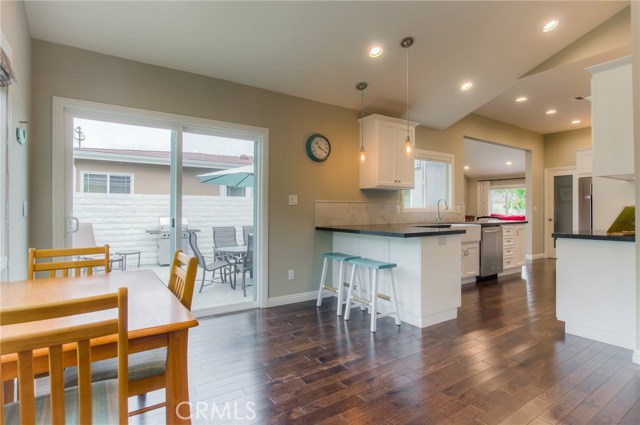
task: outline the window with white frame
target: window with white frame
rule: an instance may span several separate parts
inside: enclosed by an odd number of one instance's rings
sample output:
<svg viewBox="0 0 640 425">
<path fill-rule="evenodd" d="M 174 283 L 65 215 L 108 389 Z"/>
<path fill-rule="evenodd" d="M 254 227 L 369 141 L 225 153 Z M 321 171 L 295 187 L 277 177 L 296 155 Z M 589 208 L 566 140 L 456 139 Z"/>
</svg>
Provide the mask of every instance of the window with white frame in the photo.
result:
<svg viewBox="0 0 640 425">
<path fill-rule="evenodd" d="M 220 185 L 220 196 L 227 197 L 252 197 L 252 187 L 237 187 Z"/>
<path fill-rule="evenodd" d="M 492 181 L 489 196 L 489 211 L 491 214 L 512 215 L 524 215 L 526 212 L 526 197 L 525 180 L 515 179 L 514 180 Z"/>
<path fill-rule="evenodd" d="M 415 157 L 415 184 L 414 189 L 403 191 L 403 205 L 404 209 L 429 210 L 435 209 L 439 199 L 444 199 L 449 207 L 452 205 L 453 195 L 453 170 L 454 156 L 449 154 L 434 152 L 423 150 L 416 150 Z"/>
<path fill-rule="evenodd" d="M 117 174 L 94 172 L 83 172 L 83 192 L 90 193 L 106 193 L 129 194 L 133 194 L 133 175 L 129 174 Z"/>
</svg>

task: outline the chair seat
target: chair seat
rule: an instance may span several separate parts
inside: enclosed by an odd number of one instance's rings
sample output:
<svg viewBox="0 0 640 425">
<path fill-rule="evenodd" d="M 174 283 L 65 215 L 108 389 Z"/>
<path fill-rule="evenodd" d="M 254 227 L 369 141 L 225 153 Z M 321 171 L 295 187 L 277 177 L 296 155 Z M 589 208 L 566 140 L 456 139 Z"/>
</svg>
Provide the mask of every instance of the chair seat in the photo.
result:
<svg viewBox="0 0 640 425">
<path fill-rule="evenodd" d="M 224 267 L 232 265 L 226 260 L 217 260 L 206 264 L 205 269 L 208 271 L 216 270 L 223 267 Z"/>
<path fill-rule="evenodd" d="M 145 378 L 165 374 L 167 354 L 166 348 L 159 348 L 138 353 L 130 354 L 128 359 L 129 381 L 134 381 Z M 109 380 L 117 378 L 117 358 L 111 358 L 91 363 L 92 381 L 95 382 Z M 70 367 L 65 369 L 64 374 L 64 379 L 65 387 L 69 387 L 76 386 L 78 377 L 76 367 Z"/>
<path fill-rule="evenodd" d="M 383 262 L 367 258 L 357 258 L 355 259 L 350 259 L 349 262 L 356 265 L 372 269 L 388 269 L 393 268 L 398 265 L 394 263 Z"/>
<path fill-rule="evenodd" d="M 323 253 L 322 256 L 326 258 L 338 261 L 348 261 L 354 259 L 361 258 L 358 256 L 356 256 L 348 254 L 337 252 L 326 252 L 328 253 Z"/>
<path fill-rule="evenodd" d="M 118 384 L 117 380 L 107 380 L 92 384 L 92 419 L 94 424 L 114 424 L 118 423 Z M 75 386 L 65 389 L 65 424 L 79 424 L 78 411 L 78 387 Z M 51 423 L 50 397 L 49 393 L 35 398 L 36 412 L 36 423 L 41 424 Z M 4 405 L 5 424 L 20 424 L 19 407 L 19 401 Z"/>
</svg>

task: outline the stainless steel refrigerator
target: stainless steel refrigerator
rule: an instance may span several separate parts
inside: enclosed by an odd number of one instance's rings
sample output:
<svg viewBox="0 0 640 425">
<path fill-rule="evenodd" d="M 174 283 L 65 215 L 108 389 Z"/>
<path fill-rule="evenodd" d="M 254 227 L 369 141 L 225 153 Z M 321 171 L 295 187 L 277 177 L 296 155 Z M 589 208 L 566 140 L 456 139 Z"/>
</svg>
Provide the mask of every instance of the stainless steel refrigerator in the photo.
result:
<svg viewBox="0 0 640 425">
<path fill-rule="evenodd" d="M 592 231 L 592 204 L 593 200 L 592 185 L 592 177 L 582 177 L 578 179 L 578 231 Z"/>
</svg>

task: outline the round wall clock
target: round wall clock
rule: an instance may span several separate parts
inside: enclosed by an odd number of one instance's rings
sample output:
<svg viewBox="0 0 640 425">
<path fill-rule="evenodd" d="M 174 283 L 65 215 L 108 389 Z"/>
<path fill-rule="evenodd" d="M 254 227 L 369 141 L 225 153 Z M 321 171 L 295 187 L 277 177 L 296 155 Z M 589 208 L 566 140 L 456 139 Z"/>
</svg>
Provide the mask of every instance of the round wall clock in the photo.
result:
<svg viewBox="0 0 640 425">
<path fill-rule="evenodd" d="M 325 136 L 316 133 L 309 137 L 306 143 L 306 152 L 310 159 L 316 162 L 322 162 L 326 160 L 329 156 L 331 151 L 331 146 L 329 140 Z"/>
</svg>

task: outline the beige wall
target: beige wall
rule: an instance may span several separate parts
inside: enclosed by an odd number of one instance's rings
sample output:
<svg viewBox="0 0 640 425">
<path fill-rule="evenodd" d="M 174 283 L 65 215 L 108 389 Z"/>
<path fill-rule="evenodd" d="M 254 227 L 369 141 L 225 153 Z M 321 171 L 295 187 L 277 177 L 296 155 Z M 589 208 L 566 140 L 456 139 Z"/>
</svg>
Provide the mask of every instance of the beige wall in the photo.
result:
<svg viewBox="0 0 640 425">
<path fill-rule="evenodd" d="M 33 138 L 31 130 L 32 120 L 30 116 L 31 94 L 31 40 L 23 2 L 19 1 L 0 1 L 0 27 L 9 45 L 1 47 L 7 50 L 10 45 L 12 66 L 18 81 L 9 87 L 9 107 L 11 114 L 11 120 L 8 124 L 8 166 L 9 178 L 7 191 L 9 203 L 8 220 L 9 279 L 26 279 L 26 269 L 28 244 L 29 218 L 23 215 L 23 203 L 29 199 L 28 148 Z M 29 140 L 27 145 L 20 145 L 16 142 L 15 131 L 21 121 L 26 121 L 30 123 L 26 126 Z"/>
<path fill-rule="evenodd" d="M 107 161 L 100 161 L 81 159 L 75 159 L 74 163 L 76 167 L 76 191 L 83 192 L 82 172 L 96 172 L 132 174 L 134 178 L 134 194 L 170 194 L 170 178 L 168 165 L 144 164 L 138 163 Z M 215 196 L 219 195 L 219 186 L 199 183 L 198 175 L 218 170 L 204 168 L 184 167 L 183 172 L 183 195 Z"/>
<path fill-rule="evenodd" d="M 591 132 L 591 128 L 580 129 L 551 134 L 544 135 L 545 155 L 545 160 L 544 164 L 545 168 L 572 166 L 576 166 L 576 150 L 583 149 L 588 149 L 592 147 Z"/>
<path fill-rule="evenodd" d="M 228 82 L 149 65 L 46 42 L 33 40 L 33 66 L 34 113 L 33 142 L 30 146 L 34 219 L 31 224 L 32 244 L 38 247 L 51 246 L 51 113 L 52 95 L 264 127 L 269 128 L 269 296 L 274 297 L 314 290 L 321 266 L 319 254 L 331 247 L 331 235 L 314 231 L 314 200 L 380 201 L 387 202 L 400 200 L 398 191 L 358 190 L 358 129 L 356 120 L 359 112 Z M 462 159 L 463 138 L 467 136 L 531 150 L 533 161 L 532 184 L 534 204 L 539 210 L 531 219 L 534 231 L 533 253 L 542 253 L 542 208 L 543 136 L 477 116 L 472 114 L 444 131 L 418 127 L 416 135 L 416 147 L 453 154 Z M 313 132 L 323 133 L 332 143 L 332 154 L 328 161 L 319 164 L 309 160 L 305 153 L 305 140 Z M 462 160 L 455 163 L 455 203 L 464 203 L 465 196 Z M 298 194 L 300 205 L 293 207 L 286 205 L 288 194 Z M 295 281 L 287 281 L 287 269 L 296 269 Z"/>
</svg>

